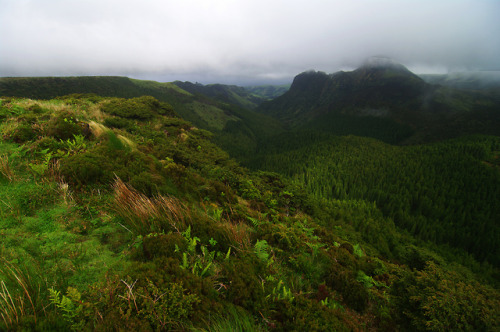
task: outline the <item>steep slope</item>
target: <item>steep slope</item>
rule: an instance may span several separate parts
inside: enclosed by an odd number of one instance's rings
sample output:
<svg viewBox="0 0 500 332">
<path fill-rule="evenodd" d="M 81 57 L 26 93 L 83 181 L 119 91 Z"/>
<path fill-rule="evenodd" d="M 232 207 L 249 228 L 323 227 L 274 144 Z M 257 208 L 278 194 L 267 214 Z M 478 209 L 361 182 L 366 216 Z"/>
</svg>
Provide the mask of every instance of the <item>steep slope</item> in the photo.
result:
<svg viewBox="0 0 500 332">
<path fill-rule="evenodd" d="M 197 83 L 176 81 L 172 83 L 193 94 L 201 94 L 212 98 L 216 100 L 240 106 L 240 107 L 248 109 L 254 109 L 265 100 L 265 99 L 249 92 L 245 88 L 233 85 L 214 84 L 204 85 Z"/>
<path fill-rule="evenodd" d="M 31 98 L 48 99 L 63 95 L 92 93 L 100 96 L 109 97 L 132 98 L 146 95 L 154 97 L 173 106 L 178 114 L 198 127 L 215 133 L 218 141 L 232 154 L 253 153 L 260 139 L 265 139 L 270 135 L 282 131 L 281 124 L 273 118 L 253 112 L 245 108 L 212 98 L 197 91 L 197 85 L 189 83 L 182 84 L 183 86 L 190 87 L 193 93 L 184 90 L 174 83 L 163 83 L 139 80 L 122 77 L 34 77 L 30 78 L 0 78 L 0 96 L 7 96 Z M 256 99 L 241 88 L 230 86 L 215 85 L 204 87 L 202 90 L 218 98 L 220 90 L 227 93 L 232 101 L 237 101 L 249 107 L 254 104 L 249 100 Z"/>
<path fill-rule="evenodd" d="M 392 143 L 431 141 L 464 134 L 477 133 L 500 135 L 500 113 L 498 109 L 500 100 L 498 96 L 477 92 L 467 92 L 428 84 L 403 66 L 387 60 L 368 61 L 353 72 L 338 72 L 330 75 L 320 72 L 309 71 L 296 76 L 289 91 L 274 100 L 262 104 L 257 111 L 276 117 L 293 128 L 304 128 L 319 129 L 343 135 L 350 134 L 374 137 Z"/>
<path fill-rule="evenodd" d="M 217 104 L 203 96 L 195 96 L 171 83 L 163 83 L 131 79 L 126 77 L 37 77 L 33 78 L 0 78 L 0 96 L 7 96 L 48 99 L 63 95 L 92 93 L 100 96 L 109 97 L 131 98 L 147 95 L 152 96 L 161 101 L 167 102 L 175 107 L 177 113 L 202 128 L 219 130 L 223 128 L 226 122 L 237 118 L 230 112 L 220 109 Z"/>
<path fill-rule="evenodd" d="M 290 331 L 415 330 L 498 330 L 499 291 L 488 277 L 495 274 L 487 264 L 478 264 L 469 256 L 465 261 L 479 270 L 474 273 L 457 262 L 452 255 L 441 256 L 428 245 L 397 231 L 392 220 L 385 217 L 375 204 L 362 199 L 333 201 L 314 199 L 298 185 L 285 181 L 275 173 L 247 171 L 211 142 L 211 134 L 176 116 L 171 106 L 149 97 L 126 99 L 76 95 L 50 100 L 0 98 L 0 295 L 0 330 L 118 330 L 135 331 L 168 330 Z"/>
<path fill-rule="evenodd" d="M 334 200 L 359 199 L 372 202 L 394 221 L 396 226 L 409 232 L 421 239 L 451 246 L 475 256 L 478 261 L 486 261 L 500 268 L 500 226 L 497 221 L 500 214 L 500 170 L 498 162 L 500 147 L 500 138 L 493 136 L 476 136 L 444 141 L 435 144 L 404 146 L 392 146 L 373 139 L 351 136 L 340 137 L 329 134 L 306 131 L 282 134 L 266 144 L 252 164 L 252 168 L 278 172 L 301 183 L 318 198 Z M 367 240 L 376 240 L 375 236 L 367 234 Z"/>
</svg>

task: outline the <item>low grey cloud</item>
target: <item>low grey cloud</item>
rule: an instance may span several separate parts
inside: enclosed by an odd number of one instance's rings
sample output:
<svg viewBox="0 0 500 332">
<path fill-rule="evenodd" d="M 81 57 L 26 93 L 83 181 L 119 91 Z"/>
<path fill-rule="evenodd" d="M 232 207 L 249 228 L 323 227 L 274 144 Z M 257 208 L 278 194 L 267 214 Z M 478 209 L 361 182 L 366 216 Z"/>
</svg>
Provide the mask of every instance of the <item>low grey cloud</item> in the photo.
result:
<svg viewBox="0 0 500 332">
<path fill-rule="evenodd" d="M 458 0 L 410 1 L 384 0 L 380 1 L 284 0 L 185 0 L 181 1 L 159 0 L 0 0 L 0 76 L 111 75 L 119 75 L 163 81 L 182 80 L 246 84 L 290 81 L 297 73 L 310 69 L 332 72 L 355 67 L 368 57 L 375 55 L 388 56 L 418 72 L 461 70 L 500 70 L 500 21 L 497 17 L 500 12 L 500 2 L 494 0 L 464 1 Z"/>
</svg>

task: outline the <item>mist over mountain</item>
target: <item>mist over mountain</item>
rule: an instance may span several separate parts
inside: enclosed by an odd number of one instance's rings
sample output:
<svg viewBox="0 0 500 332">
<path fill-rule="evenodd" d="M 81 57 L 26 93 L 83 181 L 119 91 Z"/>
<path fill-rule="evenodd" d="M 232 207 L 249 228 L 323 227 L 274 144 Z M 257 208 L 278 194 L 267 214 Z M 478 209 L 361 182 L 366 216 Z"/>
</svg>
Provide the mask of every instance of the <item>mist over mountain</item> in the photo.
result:
<svg viewBox="0 0 500 332">
<path fill-rule="evenodd" d="M 371 58 L 360 67 L 350 72 L 342 71 L 331 74 L 313 71 L 304 72 L 296 76 L 288 92 L 277 98 L 260 106 L 257 111 L 280 119 L 291 128 L 319 128 L 341 134 L 352 134 L 375 137 L 393 143 L 421 142 L 474 133 L 500 134 L 500 114 L 497 110 L 500 103 L 498 95 L 474 91 L 465 91 L 428 83 L 402 65 L 386 58 Z M 387 138 L 383 133 L 393 132 Z"/>
<path fill-rule="evenodd" d="M 497 92 L 500 88 L 500 71 L 471 71 L 467 72 L 454 72 L 447 74 L 423 74 L 419 75 L 426 83 L 442 85 L 460 89 L 479 90 L 497 89 Z"/>
<path fill-rule="evenodd" d="M 224 141 L 234 146 L 234 135 L 255 149 L 258 139 L 254 132 L 263 128 L 256 119 L 263 115 L 275 117 L 273 128 L 280 127 L 279 122 L 292 129 L 309 129 L 320 130 L 338 135 L 355 135 L 372 137 L 394 144 L 411 144 L 433 141 L 474 133 L 500 135 L 500 116 L 498 110 L 500 98 L 495 87 L 497 76 L 493 74 L 430 76 L 417 76 L 405 66 L 391 59 L 382 57 L 370 57 L 358 68 L 352 71 L 339 71 L 332 74 L 311 70 L 297 75 L 290 86 L 264 86 L 246 87 L 218 84 L 203 85 L 198 83 L 182 82 L 163 83 L 130 79 L 125 77 L 76 77 L 0 78 L 0 93 L 4 95 L 37 98 L 49 98 L 72 93 L 95 93 L 102 96 L 131 97 L 149 95 L 172 104 L 180 115 L 201 128 L 222 133 L 232 132 Z M 250 122 L 252 129 L 247 131 Z M 233 151 L 242 151 L 239 147 Z"/>
</svg>

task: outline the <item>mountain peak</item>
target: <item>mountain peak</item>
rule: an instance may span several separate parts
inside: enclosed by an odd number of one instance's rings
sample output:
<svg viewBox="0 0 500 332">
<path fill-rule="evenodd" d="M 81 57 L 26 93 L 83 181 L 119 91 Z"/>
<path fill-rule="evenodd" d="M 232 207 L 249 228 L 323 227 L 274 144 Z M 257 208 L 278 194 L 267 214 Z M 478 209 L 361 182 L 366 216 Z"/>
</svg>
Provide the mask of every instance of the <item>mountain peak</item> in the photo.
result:
<svg viewBox="0 0 500 332">
<path fill-rule="evenodd" d="M 374 56 L 367 59 L 360 68 L 369 69 L 391 69 L 396 70 L 409 71 L 405 66 L 401 64 L 390 58 L 386 57 L 385 57 Z"/>
</svg>

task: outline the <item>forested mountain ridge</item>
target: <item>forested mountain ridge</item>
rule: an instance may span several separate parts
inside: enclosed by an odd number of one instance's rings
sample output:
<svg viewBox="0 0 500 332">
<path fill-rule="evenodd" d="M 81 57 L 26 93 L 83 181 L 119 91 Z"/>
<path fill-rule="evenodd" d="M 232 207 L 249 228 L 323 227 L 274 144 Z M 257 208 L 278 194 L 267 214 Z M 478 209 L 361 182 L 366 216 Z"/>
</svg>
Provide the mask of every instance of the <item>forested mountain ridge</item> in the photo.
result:
<svg viewBox="0 0 500 332">
<path fill-rule="evenodd" d="M 256 111 L 276 117 L 293 128 L 305 128 L 318 129 L 342 135 L 349 134 L 374 137 L 392 143 L 413 143 L 433 141 L 473 133 L 500 135 L 500 99 L 497 95 L 479 92 L 457 90 L 427 83 L 400 64 L 388 63 L 368 63 L 353 71 L 330 74 L 312 71 L 305 72 L 296 76 L 289 91 L 274 100 L 262 104 Z M 373 128 L 378 128 L 374 133 Z"/>
</svg>

